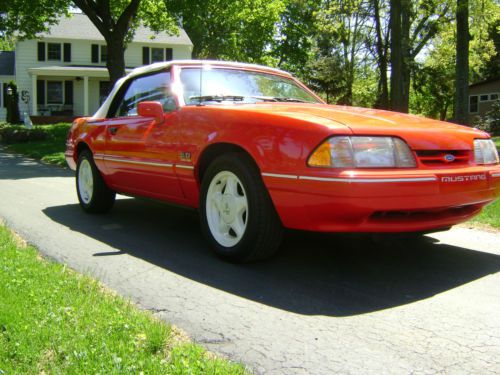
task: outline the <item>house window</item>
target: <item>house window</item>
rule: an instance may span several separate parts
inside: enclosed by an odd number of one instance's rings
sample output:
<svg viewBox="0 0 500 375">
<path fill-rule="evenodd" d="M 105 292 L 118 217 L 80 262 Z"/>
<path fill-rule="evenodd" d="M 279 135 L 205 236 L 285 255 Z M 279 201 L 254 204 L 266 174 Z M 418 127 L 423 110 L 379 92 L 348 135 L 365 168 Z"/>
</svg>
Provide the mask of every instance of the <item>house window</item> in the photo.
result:
<svg viewBox="0 0 500 375">
<path fill-rule="evenodd" d="M 486 101 L 490 100 L 489 99 L 489 95 L 487 94 L 482 94 L 484 95 L 480 95 L 480 100 L 481 102 Z"/>
<path fill-rule="evenodd" d="M 59 61 L 61 60 L 61 44 L 55 43 L 48 43 L 48 60 L 52 60 Z"/>
<path fill-rule="evenodd" d="M 100 61 L 101 63 L 105 63 L 107 60 L 107 46 L 105 45 L 100 45 Z"/>
<path fill-rule="evenodd" d="M 156 62 L 160 62 L 164 61 L 164 52 L 163 48 L 151 48 L 151 61 L 152 63 Z"/>
<path fill-rule="evenodd" d="M 498 93 L 494 93 L 496 94 L 490 94 L 490 100 L 493 101 L 498 100 L 499 96 Z"/>
<path fill-rule="evenodd" d="M 47 103 L 50 104 L 62 104 L 63 102 L 63 82 L 61 81 L 47 81 Z"/>
<path fill-rule="evenodd" d="M 106 63 L 107 61 L 107 54 L 108 56 L 107 50 L 107 46 L 105 45 L 92 44 L 91 47 L 91 62 L 94 63 Z"/>
<path fill-rule="evenodd" d="M 476 95 L 472 95 L 474 96 L 470 96 L 469 101 L 469 113 L 477 113 L 478 111 L 478 96 Z"/>
<path fill-rule="evenodd" d="M 143 65 L 147 65 L 151 63 L 169 61 L 173 59 L 173 48 L 157 48 L 143 47 Z"/>
</svg>

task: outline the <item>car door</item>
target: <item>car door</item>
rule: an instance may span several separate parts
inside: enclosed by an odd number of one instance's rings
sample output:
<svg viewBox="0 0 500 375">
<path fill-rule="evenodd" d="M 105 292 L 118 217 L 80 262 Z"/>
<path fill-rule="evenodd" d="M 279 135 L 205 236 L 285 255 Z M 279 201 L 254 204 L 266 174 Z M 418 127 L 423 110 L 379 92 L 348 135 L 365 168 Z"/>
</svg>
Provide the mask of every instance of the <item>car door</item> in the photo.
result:
<svg viewBox="0 0 500 375">
<path fill-rule="evenodd" d="M 135 77 L 125 84 L 121 94 L 113 105 L 115 114 L 108 120 L 106 140 L 105 165 L 108 172 L 110 182 L 118 191 L 133 194 L 148 196 L 153 198 L 177 200 L 182 197 L 182 191 L 178 180 L 174 172 L 174 165 L 178 151 L 176 139 L 177 135 L 178 118 L 175 103 L 170 88 L 170 71 L 160 71 L 151 74 Z M 153 121 L 151 117 L 139 116 L 137 110 L 138 103 L 144 101 L 157 101 L 161 103 L 165 112 L 164 121 L 158 124 Z"/>
</svg>

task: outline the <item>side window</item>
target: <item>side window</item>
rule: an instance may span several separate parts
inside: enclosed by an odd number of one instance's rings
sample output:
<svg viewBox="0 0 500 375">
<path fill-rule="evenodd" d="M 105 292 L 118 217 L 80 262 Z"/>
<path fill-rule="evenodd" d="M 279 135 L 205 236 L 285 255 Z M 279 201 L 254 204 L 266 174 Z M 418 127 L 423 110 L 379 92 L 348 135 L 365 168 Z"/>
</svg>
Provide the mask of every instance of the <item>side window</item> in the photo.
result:
<svg viewBox="0 0 500 375">
<path fill-rule="evenodd" d="M 170 72 L 161 72 L 150 75 L 138 77 L 130 83 L 118 107 L 116 115 L 120 117 L 137 115 L 137 106 L 139 102 L 148 101 L 157 101 L 162 103 L 165 112 L 170 112 L 176 108 L 176 104 L 171 92 L 171 81 Z"/>
</svg>

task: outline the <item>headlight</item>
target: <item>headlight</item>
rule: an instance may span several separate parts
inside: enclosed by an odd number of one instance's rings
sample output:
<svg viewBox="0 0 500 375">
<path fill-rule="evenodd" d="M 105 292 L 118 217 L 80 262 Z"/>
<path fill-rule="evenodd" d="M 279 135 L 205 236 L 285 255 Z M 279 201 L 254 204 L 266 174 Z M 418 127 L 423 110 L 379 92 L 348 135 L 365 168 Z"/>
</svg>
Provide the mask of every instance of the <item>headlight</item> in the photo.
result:
<svg viewBox="0 0 500 375">
<path fill-rule="evenodd" d="M 475 160 L 476 164 L 494 164 L 499 163 L 499 156 L 496 147 L 494 143 L 491 139 L 475 139 L 474 142 L 474 152 Z"/>
<path fill-rule="evenodd" d="M 363 136 L 334 136 L 323 143 L 313 152 L 308 161 L 308 166 L 319 167 L 346 168 L 407 168 L 416 167 L 416 161 L 409 147 L 403 140 L 393 137 Z"/>
</svg>

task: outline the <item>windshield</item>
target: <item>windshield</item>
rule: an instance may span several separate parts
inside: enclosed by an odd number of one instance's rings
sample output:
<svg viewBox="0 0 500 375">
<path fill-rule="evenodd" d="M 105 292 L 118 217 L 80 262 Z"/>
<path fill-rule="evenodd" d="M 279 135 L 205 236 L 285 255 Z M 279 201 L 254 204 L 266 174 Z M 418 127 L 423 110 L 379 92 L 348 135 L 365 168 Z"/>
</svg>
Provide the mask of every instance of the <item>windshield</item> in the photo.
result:
<svg viewBox="0 0 500 375">
<path fill-rule="evenodd" d="M 291 79 L 277 75 L 234 69 L 212 68 L 182 68 L 181 75 L 185 104 L 190 105 L 204 103 L 219 103 L 223 102 L 246 103 L 252 103 L 265 101 L 274 102 L 295 102 L 320 103 L 317 99 L 297 84 Z"/>
</svg>

